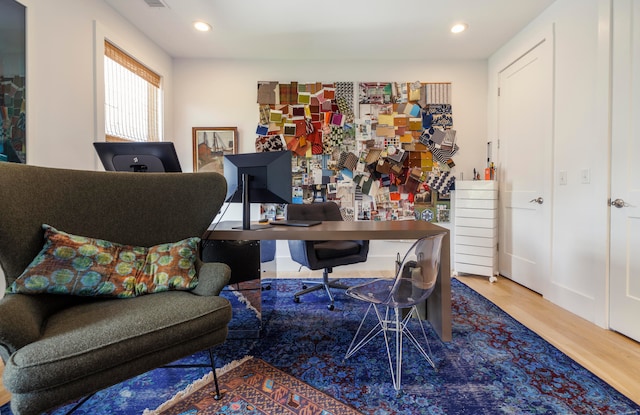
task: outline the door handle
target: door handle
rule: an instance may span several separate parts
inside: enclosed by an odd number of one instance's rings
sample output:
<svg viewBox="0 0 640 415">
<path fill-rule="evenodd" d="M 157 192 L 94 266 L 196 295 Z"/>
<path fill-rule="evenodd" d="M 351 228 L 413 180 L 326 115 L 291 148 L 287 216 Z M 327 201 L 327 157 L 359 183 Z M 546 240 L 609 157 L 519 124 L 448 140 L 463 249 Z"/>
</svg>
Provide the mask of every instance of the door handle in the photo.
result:
<svg viewBox="0 0 640 415">
<path fill-rule="evenodd" d="M 609 200 L 609 205 L 617 208 L 630 207 L 630 205 L 626 203 L 623 199 L 618 199 L 620 198 L 613 200 Z"/>
<path fill-rule="evenodd" d="M 529 201 L 529 203 L 533 203 L 542 204 L 544 203 L 544 201 L 542 197 L 537 197 L 539 198 L 535 198 Z"/>
</svg>

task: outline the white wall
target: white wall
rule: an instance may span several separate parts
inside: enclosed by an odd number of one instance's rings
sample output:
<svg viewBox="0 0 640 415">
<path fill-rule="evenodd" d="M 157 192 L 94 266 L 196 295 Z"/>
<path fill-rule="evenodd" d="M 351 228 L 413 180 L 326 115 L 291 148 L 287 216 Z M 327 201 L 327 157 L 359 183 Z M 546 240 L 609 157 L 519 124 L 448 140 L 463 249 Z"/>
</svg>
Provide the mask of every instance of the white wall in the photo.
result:
<svg viewBox="0 0 640 415">
<path fill-rule="evenodd" d="M 453 157 L 456 164 L 453 171 L 459 178 L 459 172 L 463 170 L 465 178 L 470 178 L 474 169 L 484 168 L 486 163 L 486 133 L 487 127 L 486 98 L 486 61 L 445 62 L 429 61 L 406 61 L 402 62 L 372 61 L 249 61 L 177 59 L 174 66 L 175 106 L 174 121 L 175 125 L 174 136 L 183 167 L 187 169 L 193 166 L 192 157 L 181 157 L 186 153 L 190 154 L 192 127 L 217 127 L 238 126 L 240 152 L 254 152 L 255 130 L 258 122 L 257 81 L 301 82 L 368 81 L 399 81 L 452 82 L 452 107 L 457 139 L 461 150 Z M 396 252 L 408 249 L 407 244 L 373 241 L 367 263 L 358 265 L 358 269 L 383 269 L 389 267 Z M 288 259 L 288 248 L 285 241 L 277 244 L 278 270 L 291 270 L 299 268 Z M 241 220 L 240 206 L 231 206 L 223 219 L 228 220 Z"/>
<path fill-rule="evenodd" d="M 239 152 L 253 152 L 258 120 L 257 81 L 301 82 L 368 81 L 397 81 L 452 82 L 452 105 L 454 121 L 460 150 L 454 157 L 455 164 L 454 173 L 464 169 L 465 177 L 470 177 L 473 168 L 483 168 L 486 163 L 486 61 L 443 62 L 433 61 L 404 61 L 398 62 L 378 61 L 249 61 L 178 59 L 174 63 L 175 105 L 174 120 L 175 126 L 174 137 L 181 147 L 191 142 L 191 127 L 237 126 L 239 130 Z M 185 169 L 192 167 L 192 158 L 180 160 Z"/>
<path fill-rule="evenodd" d="M 548 280 L 546 298 L 601 326 L 606 326 L 607 305 L 608 211 L 606 204 L 608 196 L 608 156 L 609 152 L 608 121 L 608 53 L 607 0 L 558 0 L 541 15 L 489 59 L 489 91 L 497 91 L 498 74 L 504 67 L 533 46 L 533 41 L 550 28 L 554 30 L 554 42 L 553 171 L 551 275 L 545 276 Z M 489 94 L 489 113 L 488 136 L 497 137 L 497 94 Z M 580 173 L 584 169 L 590 169 L 591 184 L 581 184 Z M 559 185 L 557 175 L 560 170 L 568 171 L 567 185 Z"/>
<path fill-rule="evenodd" d="M 166 104 L 164 128 L 169 139 L 173 130 L 172 60 L 169 56 L 101 0 L 58 0 L 54 1 L 38 0 L 19 0 L 27 9 L 27 83 L 26 87 L 27 111 L 27 164 L 44 166 L 79 169 L 101 169 L 92 144 L 96 140 L 104 140 L 104 122 L 100 125 L 96 120 L 104 118 L 103 82 L 95 83 L 94 64 L 96 45 L 102 45 L 105 36 L 151 68 L 163 77 Z M 0 283 L 0 298 L 4 293 L 5 285 L 3 276 Z M 94 40 L 95 26 L 104 38 Z M 102 64 L 102 50 L 97 50 L 99 61 Z"/>
<path fill-rule="evenodd" d="M 93 141 L 104 140 L 103 125 L 100 129 L 96 120 L 103 119 L 104 106 L 102 78 L 95 82 L 94 61 L 97 52 L 99 64 L 102 68 L 102 49 L 97 50 L 95 45 L 102 45 L 103 38 L 94 40 L 94 26 L 98 28 L 98 32 L 111 40 L 162 76 L 166 98 L 165 131 L 173 132 L 172 103 L 172 61 L 169 56 L 101 0 L 59 0 L 53 1 L 31 0 L 20 0 L 27 8 L 27 163 L 35 165 L 83 169 L 94 169 L 98 167 L 98 160 L 92 145 Z"/>
</svg>

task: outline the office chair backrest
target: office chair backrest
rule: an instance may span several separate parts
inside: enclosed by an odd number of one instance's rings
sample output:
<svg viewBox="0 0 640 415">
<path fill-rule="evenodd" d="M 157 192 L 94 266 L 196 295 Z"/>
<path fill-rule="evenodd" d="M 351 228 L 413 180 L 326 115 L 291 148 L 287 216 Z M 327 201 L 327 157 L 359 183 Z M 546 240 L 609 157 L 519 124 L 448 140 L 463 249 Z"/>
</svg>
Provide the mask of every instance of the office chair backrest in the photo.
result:
<svg viewBox="0 0 640 415">
<path fill-rule="evenodd" d="M 330 202 L 323 202 L 308 204 L 288 204 L 286 210 L 286 215 L 287 219 L 298 220 L 310 220 L 333 221 L 343 221 L 339 206 L 336 203 L 328 201 Z"/>
<path fill-rule="evenodd" d="M 402 308 L 409 307 L 421 303 L 433 292 L 440 269 L 440 261 L 442 241 L 445 233 L 423 238 L 416 241 L 407 252 L 400 265 L 397 270 L 395 283 L 386 302 L 389 306 Z"/>
</svg>

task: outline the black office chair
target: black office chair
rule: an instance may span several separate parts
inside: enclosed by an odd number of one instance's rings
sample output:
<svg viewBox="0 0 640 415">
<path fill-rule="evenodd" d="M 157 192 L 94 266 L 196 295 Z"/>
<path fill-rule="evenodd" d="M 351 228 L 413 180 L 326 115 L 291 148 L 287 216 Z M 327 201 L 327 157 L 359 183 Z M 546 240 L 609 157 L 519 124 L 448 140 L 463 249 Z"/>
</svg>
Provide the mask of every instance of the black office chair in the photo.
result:
<svg viewBox="0 0 640 415">
<path fill-rule="evenodd" d="M 369 248 L 369 241 L 363 240 L 308 241 L 290 240 L 288 242 L 292 260 L 312 270 L 323 269 L 322 283 L 319 284 L 315 281 L 303 281 L 303 290 L 294 293 L 294 301 L 299 302 L 300 296 L 324 288 L 330 300 L 328 310 L 334 310 L 334 298 L 329 288 L 345 289 L 349 287 L 329 279 L 328 274 L 332 272 L 332 268 L 336 266 L 366 262 Z M 286 213 L 287 219 L 301 220 L 342 221 L 342 216 L 338 205 L 334 201 L 308 204 L 288 204 Z"/>
</svg>

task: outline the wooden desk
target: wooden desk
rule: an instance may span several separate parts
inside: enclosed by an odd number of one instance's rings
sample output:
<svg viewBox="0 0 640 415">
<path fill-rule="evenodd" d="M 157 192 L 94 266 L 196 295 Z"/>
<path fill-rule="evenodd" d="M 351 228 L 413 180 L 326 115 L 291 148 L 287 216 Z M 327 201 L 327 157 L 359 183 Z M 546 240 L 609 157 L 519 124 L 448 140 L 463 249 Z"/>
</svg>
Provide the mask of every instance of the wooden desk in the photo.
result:
<svg viewBox="0 0 640 415">
<path fill-rule="evenodd" d="M 450 244 L 449 230 L 431 223 L 422 221 L 325 221 L 320 225 L 308 227 L 274 226 L 265 229 L 253 230 L 233 229 L 233 227 L 241 225 L 241 222 L 221 222 L 211 227 L 204 235 L 202 239 L 215 240 L 413 240 L 440 233 L 445 233 L 441 253 L 440 274 L 434 291 L 427 301 L 427 318 L 443 341 L 450 341 L 452 336 L 451 325 Z"/>
</svg>

